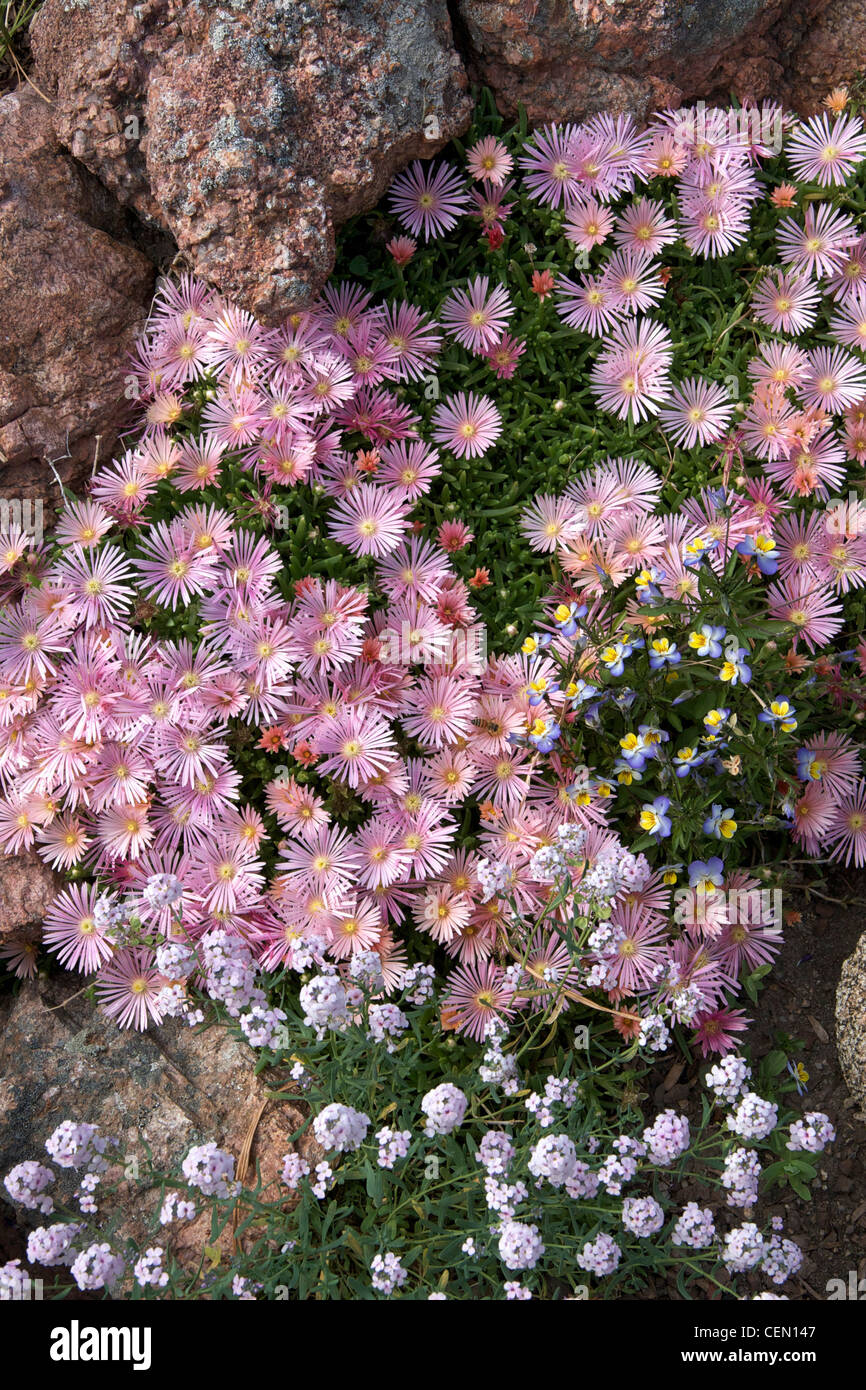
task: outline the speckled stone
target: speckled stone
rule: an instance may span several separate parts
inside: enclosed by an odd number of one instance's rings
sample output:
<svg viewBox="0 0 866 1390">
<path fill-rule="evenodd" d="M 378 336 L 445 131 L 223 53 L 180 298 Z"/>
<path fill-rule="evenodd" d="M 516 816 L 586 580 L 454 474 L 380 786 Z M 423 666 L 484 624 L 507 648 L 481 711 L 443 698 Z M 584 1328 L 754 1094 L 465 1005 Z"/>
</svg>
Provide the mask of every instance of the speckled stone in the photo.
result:
<svg viewBox="0 0 866 1390">
<path fill-rule="evenodd" d="M 238 1159 L 248 1132 L 265 1104 L 256 1127 L 247 1182 L 254 1185 L 258 1164 L 265 1201 L 289 1197 L 278 1180 L 283 1156 L 291 1147 L 289 1137 L 302 1123 L 302 1113 L 292 1101 L 266 1100 L 264 1081 L 254 1075 L 254 1051 L 219 1025 L 199 1032 L 174 1019 L 144 1033 L 117 1029 L 81 992 L 81 978 L 68 975 L 26 983 L 16 998 L 0 998 L 0 1176 L 25 1158 L 47 1161 L 43 1143 L 57 1125 L 67 1118 L 98 1124 L 104 1134 L 120 1139 L 119 1158 L 124 1168 L 137 1159 L 141 1173 L 145 1170 L 147 1144 L 156 1166 L 165 1169 L 179 1162 L 193 1144 L 214 1140 Z M 121 1216 L 116 1241 L 153 1242 L 152 1216 L 158 1205 L 158 1192 L 124 1184 L 117 1198 L 106 1198 L 106 1212 L 117 1207 Z M 197 1258 L 209 1229 L 199 1221 L 165 1230 L 180 1258 Z M 303 1137 L 300 1148 L 310 1162 L 319 1162 L 323 1154 L 314 1140 Z M 60 1170 L 58 1192 L 65 1196 L 76 1185 L 74 1172 Z M 13 1208 L 23 1226 L 39 1224 L 39 1215 Z M 9 1201 L 1 1186 L 0 1200 Z"/>
<path fill-rule="evenodd" d="M 859 1104 L 862 1111 L 866 1111 L 866 932 L 860 938 L 854 952 L 843 964 L 836 999 L 836 1035 L 838 1055 L 842 1072 L 851 1095 Z"/>
<path fill-rule="evenodd" d="M 238 0 L 96 0 L 71 10 L 66 0 L 47 0 L 31 28 L 37 80 L 54 95 L 57 129 L 64 144 L 115 196 L 172 233 L 191 268 L 266 321 L 277 321 L 317 292 L 333 268 L 336 226 L 376 203 L 397 171 L 415 157 L 432 155 L 469 124 L 471 105 L 463 64 L 453 44 L 447 0 Z"/>
<path fill-rule="evenodd" d="M 697 99 L 727 103 L 731 95 L 787 100 L 794 80 L 799 82 L 807 75 L 793 57 L 802 38 L 827 6 L 829 0 L 677 0 L 551 0 L 456 0 L 467 64 L 473 77 L 493 87 L 500 109 L 511 115 L 524 104 L 531 123 L 580 119 L 602 110 L 629 111 L 641 118 L 654 109 Z M 849 74 L 861 64 L 862 45 L 849 53 Z M 849 0 L 835 0 L 837 10 L 849 9 Z"/>
<path fill-rule="evenodd" d="M 0 423 L 0 497 L 38 498 L 48 505 L 60 495 L 45 459 L 54 459 L 59 475 L 73 486 L 90 471 L 99 434 L 102 460 L 110 456 L 129 409 L 123 386 L 137 331 L 145 322 L 155 279 L 153 264 L 125 238 L 125 216 L 112 197 L 62 147 L 53 125 L 51 107 L 28 87 L 0 98 Z"/>
<path fill-rule="evenodd" d="M 65 881 L 47 866 L 33 850 L 25 854 L 12 856 L 0 854 L 0 944 L 5 944 L 13 939 L 25 941 L 37 940 L 41 934 L 41 923 L 53 899 Z"/>
</svg>

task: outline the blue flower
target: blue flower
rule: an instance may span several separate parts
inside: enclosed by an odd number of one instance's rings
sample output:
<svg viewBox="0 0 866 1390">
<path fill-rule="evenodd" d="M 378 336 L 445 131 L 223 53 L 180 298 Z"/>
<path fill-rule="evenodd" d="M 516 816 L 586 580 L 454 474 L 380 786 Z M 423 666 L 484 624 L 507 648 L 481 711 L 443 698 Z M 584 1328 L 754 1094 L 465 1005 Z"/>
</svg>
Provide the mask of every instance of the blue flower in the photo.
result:
<svg viewBox="0 0 866 1390">
<path fill-rule="evenodd" d="M 795 709 L 786 697 L 779 696 L 775 700 L 771 701 L 769 707 L 761 711 L 758 716 L 758 721 L 773 726 L 778 725 L 784 733 L 793 732 L 798 726 Z"/>
<path fill-rule="evenodd" d="M 748 537 L 737 545 L 736 549 L 739 554 L 746 557 L 754 557 L 760 571 L 767 577 L 777 573 L 779 553 L 774 540 L 770 537 L 759 534 L 754 537 Z"/>
<path fill-rule="evenodd" d="M 713 804 L 710 816 L 703 822 L 703 830 L 705 834 L 713 836 L 718 839 L 731 839 L 737 828 L 737 823 L 734 817 L 734 808 L 723 809 L 720 804 Z"/>
<path fill-rule="evenodd" d="M 639 823 L 642 829 L 656 839 L 661 839 L 669 837 L 671 833 L 671 820 L 666 814 L 671 804 L 669 798 L 661 796 L 643 808 L 639 815 Z"/>
<path fill-rule="evenodd" d="M 723 883 L 724 865 L 721 858 L 714 856 L 707 861 L 695 860 L 689 866 L 689 886 L 706 892 L 715 887 L 721 887 Z"/>
<path fill-rule="evenodd" d="M 649 665 L 652 670 L 658 670 L 667 665 L 677 665 L 682 659 L 676 645 L 671 643 L 668 638 L 657 638 L 651 642 L 649 650 Z"/>
<path fill-rule="evenodd" d="M 722 626 L 714 626 L 707 624 L 703 624 L 699 631 L 691 631 L 688 638 L 689 646 L 701 657 L 711 657 L 717 660 L 722 654 L 722 643 L 726 635 L 726 628 Z"/>
</svg>

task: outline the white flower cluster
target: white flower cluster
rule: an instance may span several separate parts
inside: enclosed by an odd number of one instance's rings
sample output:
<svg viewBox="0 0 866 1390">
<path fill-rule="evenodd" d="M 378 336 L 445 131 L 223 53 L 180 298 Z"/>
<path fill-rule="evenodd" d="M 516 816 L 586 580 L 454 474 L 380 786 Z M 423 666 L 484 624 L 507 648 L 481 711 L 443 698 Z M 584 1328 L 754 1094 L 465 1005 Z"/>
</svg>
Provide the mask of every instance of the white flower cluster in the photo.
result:
<svg viewBox="0 0 866 1390">
<path fill-rule="evenodd" d="M 448 1135 L 463 1122 L 468 1103 L 465 1093 L 451 1083 L 443 1083 L 423 1095 L 421 1102 L 421 1108 L 426 1117 L 425 1132 L 429 1138 L 435 1135 Z"/>
<path fill-rule="evenodd" d="M 364 1142 L 370 1123 L 369 1116 L 351 1107 L 334 1102 L 328 1105 L 316 1116 L 313 1126 L 316 1138 L 325 1149 L 340 1152 L 355 1150 Z"/>
</svg>

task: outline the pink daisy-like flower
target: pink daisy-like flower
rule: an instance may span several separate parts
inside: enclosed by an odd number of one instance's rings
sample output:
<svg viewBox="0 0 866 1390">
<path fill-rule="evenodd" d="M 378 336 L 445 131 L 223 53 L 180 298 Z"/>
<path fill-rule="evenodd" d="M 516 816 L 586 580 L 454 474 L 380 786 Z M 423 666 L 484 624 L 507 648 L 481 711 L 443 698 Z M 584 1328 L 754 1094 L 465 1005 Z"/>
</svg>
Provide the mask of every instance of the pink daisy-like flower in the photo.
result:
<svg viewBox="0 0 866 1390">
<path fill-rule="evenodd" d="M 839 797 L 852 794 L 858 782 L 861 764 L 859 751 L 851 740 L 841 733 L 823 732 L 806 739 L 804 746 L 812 756 L 806 767 L 807 774 L 813 783 L 817 782 L 826 792 L 835 797 Z"/>
<path fill-rule="evenodd" d="M 426 167 L 418 160 L 414 160 L 409 169 L 395 179 L 390 188 L 390 206 L 403 225 L 414 236 L 421 235 L 426 239 L 441 235 L 454 227 L 459 216 L 467 210 L 468 201 L 463 182 L 452 166 L 442 162 L 435 170 Z"/>
<path fill-rule="evenodd" d="M 835 809 L 826 834 L 826 842 L 832 847 L 830 858 L 843 861 L 846 866 L 852 863 L 859 868 L 866 865 L 866 783 L 861 781 L 852 793 L 842 798 Z"/>
<path fill-rule="evenodd" d="M 161 522 L 147 533 L 143 557 L 136 560 L 136 567 L 143 580 L 146 592 L 159 603 L 175 610 L 179 603 L 185 605 L 214 585 L 213 566 L 217 556 L 207 551 L 194 552 L 184 524 L 176 519 L 169 524 Z"/>
<path fill-rule="evenodd" d="M 602 286 L 612 294 L 613 305 L 621 313 L 631 315 L 650 310 L 660 301 L 664 294 L 664 288 L 657 268 L 644 252 L 621 249 L 614 252 L 606 263 L 602 276 Z"/>
<path fill-rule="evenodd" d="M 384 772 L 397 761 L 398 754 L 389 725 L 377 713 L 348 709 L 330 723 L 317 740 L 320 751 L 326 756 L 319 768 L 320 773 L 334 775 L 344 780 L 354 789 L 360 784 Z"/>
<path fill-rule="evenodd" d="M 502 186 L 512 171 L 514 161 L 502 141 L 491 135 L 484 137 L 473 145 L 467 153 L 467 170 L 476 181 L 485 181 L 498 186 Z"/>
<path fill-rule="evenodd" d="M 786 218 L 779 225 L 777 237 L 782 261 L 794 271 L 818 279 L 829 276 L 841 269 L 845 262 L 847 249 L 857 241 L 858 235 L 852 218 L 829 204 L 809 205 L 805 211 L 803 228 L 792 218 Z"/>
<path fill-rule="evenodd" d="M 255 378 L 266 356 L 266 330 L 259 325 L 252 314 L 233 305 L 227 305 L 216 319 L 212 320 L 208 329 L 203 351 L 203 359 L 232 385 L 239 385 L 241 381 Z"/>
<path fill-rule="evenodd" d="M 106 545 L 100 551 L 73 553 L 60 559 L 53 568 L 52 574 L 78 604 L 80 614 L 86 628 L 122 623 L 135 592 L 132 582 L 135 578 L 135 573 L 129 561 L 118 547 Z"/>
<path fill-rule="evenodd" d="M 793 344 L 774 341 L 761 344 L 757 356 L 749 361 L 748 374 L 758 385 L 783 391 L 790 387 L 799 387 L 808 375 L 809 362 L 805 352 Z"/>
<path fill-rule="evenodd" d="M 504 333 L 501 338 L 497 339 L 486 351 L 485 356 L 488 364 L 494 372 L 497 378 L 504 380 L 509 380 L 513 377 L 519 360 L 526 350 L 526 345 L 524 341 L 516 339 Z"/>
<path fill-rule="evenodd" d="M 55 532 L 56 539 L 63 545 L 71 545 L 89 548 L 96 546 L 113 524 L 111 516 L 99 502 L 87 499 L 81 500 L 76 499 L 68 503 L 61 514 Z"/>
<path fill-rule="evenodd" d="M 393 354 L 394 372 L 399 380 L 420 380 L 428 373 L 441 347 L 442 336 L 438 325 L 430 321 L 427 315 L 411 304 L 405 302 L 385 306 L 382 313 L 380 329 L 383 339 Z"/>
<path fill-rule="evenodd" d="M 796 637 L 801 636 L 810 652 L 827 646 L 842 628 L 842 607 L 834 598 L 832 590 L 809 576 L 792 576 L 780 584 L 773 584 L 767 591 L 768 610 L 771 617 L 793 624 Z"/>
<path fill-rule="evenodd" d="M 468 283 L 468 290 L 454 289 L 444 302 L 439 316 L 447 331 L 460 343 L 471 351 L 480 355 L 489 349 L 505 332 L 512 310 L 511 298 L 503 285 L 495 285 L 491 291 L 488 276 L 477 276 Z"/>
<path fill-rule="evenodd" d="M 519 162 L 524 172 L 524 181 L 531 195 L 543 203 L 555 207 L 572 203 L 576 198 L 580 189 L 579 168 L 573 145 L 575 130 L 570 124 L 562 128 L 552 124 L 533 134 L 531 142 L 526 145 Z"/>
<path fill-rule="evenodd" d="M 808 352 L 808 371 L 797 393 L 808 407 L 815 407 L 829 413 L 835 413 L 857 402 L 866 394 L 866 366 L 840 348 L 817 348 Z"/>
<path fill-rule="evenodd" d="M 620 419 L 630 418 L 636 423 L 656 413 L 669 388 L 668 372 L 672 356 L 670 331 L 664 326 L 647 318 L 620 325 L 602 349 L 591 373 L 590 390 L 603 408 Z"/>
<path fill-rule="evenodd" d="M 587 520 L 570 497 L 539 494 L 521 516 L 520 528 L 533 550 L 542 553 L 551 553 L 579 532 L 587 524 Z"/>
<path fill-rule="evenodd" d="M 413 502 L 429 491 L 432 480 L 441 473 L 438 452 L 421 440 L 406 441 L 402 440 L 389 445 L 382 445 L 381 458 L 384 466 L 378 475 L 383 483 L 390 485 L 399 497 Z"/>
<path fill-rule="evenodd" d="M 483 456 L 500 436 L 502 427 L 500 414 L 490 398 L 460 391 L 439 404 L 432 415 L 433 435 L 436 442 L 451 450 L 458 458 Z"/>
<path fill-rule="evenodd" d="M 753 293 L 752 301 L 755 318 L 775 331 L 798 335 L 814 325 L 820 296 L 819 288 L 805 276 L 768 272 L 761 277 Z"/>
<path fill-rule="evenodd" d="M 737 1035 L 747 1030 L 752 1020 L 745 1017 L 744 1011 L 725 1008 L 718 1008 L 711 1011 L 697 1014 L 694 1019 L 695 1029 L 695 1039 L 700 1045 L 703 1057 L 707 1057 L 713 1054 L 723 1055 L 736 1049 L 740 1044 Z"/>
<path fill-rule="evenodd" d="M 802 795 L 794 803 L 794 813 L 791 831 L 793 840 L 809 855 L 817 856 L 820 852 L 838 803 L 816 781 L 807 785 Z"/>
<path fill-rule="evenodd" d="M 175 482 L 180 491 L 185 492 L 203 489 L 215 483 L 219 476 L 225 451 L 222 443 L 212 435 L 182 441 L 180 445 L 180 460 L 176 471 Z"/>
<path fill-rule="evenodd" d="M 563 230 L 565 238 L 580 249 L 588 252 L 605 241 L 613 228 L 614 224 L 611 212 L 593 199 L 576 204 L 569 209 L 564 223 Z"/>
<path fill-rule="evenodd" d="M 615 986 L 629 994 L 651 987 L 655 979 L 658 965 L 664 958 L 667 932 L 666 926 L 661 925 L 642 906 L 616 906 L 611 921 L 615 936 L 609 948 L 604 951 L 603 960 L 608 972 L 608 976 Z"/>
<path fill-rule="evenodd" d="M 845 346 L 857 349 L 862 352 L 866 351 L 866 284 L 859 286 L 840 306 L 830 320 L 829 329 L 830 335 L 838 342 Z"/>
<path fill-rule="evenodd" d="M 374 950 L 380 938 L 383 924 L 379 909 L 375 902 L 368 898 L 361 898 L 335 910 L 330 919 L 330 938 L 327 951 L 335 958 L 343 960 L 358 952 Z"/>
<path fill-rule="evenodd" d="M 571 327 L 585 331 L 594 336 L 600 336 L 614 328 L 623 316 L 614 289 L 605 283 L 603 276 L 584 275 L 578 283 L 565 276 L 560 276 L 556 281 L 557 301 L 557 314 Z"/>
<path fill-rule="evenodd" d="M 675 442 L 686 448 L 693 448 L 697 444 L 705 445 L 721 438 L 728 426 L 734 407 L 724 387 L 692 377 L 673 389 L 670 394 L 671 405 L 660 408 L 658 413 L 662 428 Z"/>
<path fill-rule="evenodd" d="M 859 163 L 866 157 L 866 136 L 860 117 L 838 114 L 831 127 L 829 114 L 825 112 L 815 116 L 796 128 L 787 145 L 786 154 L 797 178 L 804 181 L 814 181 L 823 186 L 831 185 L 843 186 Z"/>
<path fill-rule="evenodd" d="M 105 1012 L 122 1029 L 133 1027 L 140 1031 L 146 1030 L 150 1022 L 162 1023 L 163 1013 L 159 998 L 166 981 L 155 968 L 153 953 L 148 947 L 120 950 L 112 961 L 102 969 L 96 983 L 97 997 Z"/>
<path fill-rule="evenodd" d="M 45 918 L 43 936 L 44 943 L 56 953 L 61 965 L 89 974 L 99 969 L 112 956 L 112 946 L 105 938 L 105 928 L 98 925 L 94 912 L 99 894 L 95 885 L 74 885 L 63 890 L 53 901 Z"/>
<path fill-rule="evenodd" d="M 665 246 L 674 242 L 677 236 L 676 225 L 665 215 L 664 204 L 642 197 L 629 205 L 617 218 L 613 240 L 618 247 L 652 256 L 657 255 Z"/>
<path fill-rule="evenodd" d="M 469 963 L 457 968 L 449 977 L 449 993 L 442 1004 L 446 1014 L 454 1017 L 458 1029 L 479 1042 L 483 1041 L 488 1024 L 497 1019 L 509 1019 L 514 1013 L 513 991 L 502 968 L 489 960 Z"/>
<path fill-rule="evenodd" d="M 412 706 L 414 713 L 410 716 L 403 716 L 402 723 L 406 732 L 427 746 L 438 749 L 468 737 L 472 729 L 476 705 L 474 696 L 466 682 L 449 676 L 422 677 L 413 693 Z"/>
<path fill-rule="evenodd" d="M 380 558 L 396 549 L 404 535 L 409 507 L 406 502 L 371 484 L 363 483 L 358 486 L 353 493 L 338 503 L 328 518 L 328 533 L 335 539 L 346 546 L 355 554 L 362 556 L 372 555 Z"/>
</svg>

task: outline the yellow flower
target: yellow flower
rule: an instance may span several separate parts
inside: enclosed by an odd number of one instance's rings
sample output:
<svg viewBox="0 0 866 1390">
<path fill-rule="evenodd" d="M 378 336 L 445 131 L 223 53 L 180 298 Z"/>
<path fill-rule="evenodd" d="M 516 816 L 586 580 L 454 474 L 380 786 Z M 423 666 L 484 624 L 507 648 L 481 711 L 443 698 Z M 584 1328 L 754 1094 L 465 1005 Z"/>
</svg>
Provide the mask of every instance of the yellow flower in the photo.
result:
<svg viewBox="0 0 866 1390">
<path fill-rule="evenodd" d="M 723 819 L 719 821 L 719 832 L 722 837 L 726 839 L 731 839 L 736 831 L 737 827 L 737 821 L 729 819 Z"/>
</svg>

